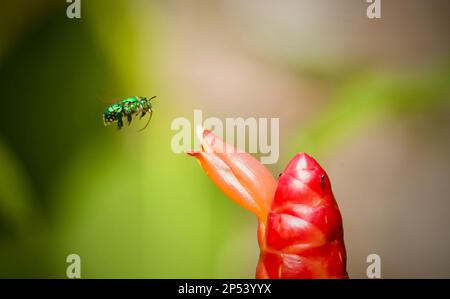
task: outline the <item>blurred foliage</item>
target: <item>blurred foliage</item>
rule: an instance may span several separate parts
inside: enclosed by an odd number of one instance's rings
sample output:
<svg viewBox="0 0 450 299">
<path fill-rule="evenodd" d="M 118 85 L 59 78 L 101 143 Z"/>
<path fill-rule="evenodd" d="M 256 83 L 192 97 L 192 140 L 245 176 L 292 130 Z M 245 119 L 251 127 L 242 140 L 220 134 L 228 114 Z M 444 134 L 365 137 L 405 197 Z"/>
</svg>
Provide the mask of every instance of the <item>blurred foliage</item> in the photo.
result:
<svg viewBox="0 0 450 299">
<path fill-rule="evenodd" d="M 29 182 L 19 162 L 0 139 L 0 225 L 0 232 L 4 235 L 19 233 L 23 233 L 30 224 L 30 221 L 38 221 L 38 219 L 33 219 L 33 193 Z"/>
<path fill-rule="evenodd" d="M 335 148 L 336 145 L 341 144 L 374 123 L 400 117 L 408 114 L 426 112 L 450 104 L 450 63 L 419 70 L 413 69 L 408 72 L 368 70 L 363 71 L 359 70 L 344 76 L 335 87 L 331 97 L 318 116 L 314 115 L 308 126 L 301 131 L 298 136 L 294 137 L 290 148 L 294 149 L 290 156 L 295 155 L 295 150 L 300 148 L 304 151 L 313 153 L 317 156 L 323 154 L 329 148 Z"/>
<path fill-rule="evenodd" d="M 52 12 L 22 38 L 0 67 L 0 81 L 2 85 L 2 102 L 7 103 L 11 113 L 6 113 L 0 122 L 1 135 L 20 161 L 5 147 L 0 147 L 1 168 L 0 205 L 2 232 L 0 236 L 0 277 L 65 277 L 66 257 L 69 253 L 78 253 L 82 258 L 82 277 L 222 277 L 224 273 L 217 273 L 216 259 L 219 253 L 217 249 L 239 223 L 227 224 L 228 211 L 232 204 L 209 182 L 195 162 L 182 155 L 174 155 L 170 148 L 170 122 L 173 117 L 161 110 L 156 111 L 151 125 L 145 132 L 105 130 L 100 117 L 104 107 L 118 96 L 166 94 L 149 72 L 144 79 L 139 76 L 138 50 L 145 49 L 147 57 L 152 57 L 153 45 L 144 44 L 131 35 L 134 26 L 129 7 L 122 1 L 95 2 L 83 3 L 83 12 L 92 18 L 68 21 L 61 9 Z M 147 39 L 152 40 L 152 33 L 159 27 L 155 24 L 146 29 Z M 236 275 L 248 276 L 247 268 L 243 267 Z M 15 227 L 21 227 L 23 234 L 14 234 Z M 188 180 L 195 171 L 200 179 Z M 3 233 L 7 228 L 11 234 Z"/>
</svg>

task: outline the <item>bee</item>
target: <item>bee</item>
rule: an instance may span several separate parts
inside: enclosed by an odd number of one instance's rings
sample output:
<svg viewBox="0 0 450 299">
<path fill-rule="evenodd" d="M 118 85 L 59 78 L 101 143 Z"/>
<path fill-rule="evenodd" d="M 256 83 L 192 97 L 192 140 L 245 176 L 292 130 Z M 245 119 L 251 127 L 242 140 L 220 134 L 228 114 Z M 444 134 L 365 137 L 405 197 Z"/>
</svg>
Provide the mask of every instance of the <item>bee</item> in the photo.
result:
<svg viewBox="0 0 450 299">
<path fill-rule="evenodd" d="M 134 96 L 124 99 L 118 103 L 113 104 L 107 108 L 103 114 L 103 118 L 105 126 L 110 125 L 116 122 L 119 130 L 123 127 L 123 119 L 126 118 L 128 127 L 130 125 L 132 120 L 134 116 L 139 116 L 139 119 L 142 119 L 146 114 L 150 114 L 147 122 L 143 128 L 138 131 L 141 131 L 147 127 L 152 117 L 152 107 L 151 100 L 157 97 L 155 96 L 148 99 L 145 97 Z"/>
</svg>

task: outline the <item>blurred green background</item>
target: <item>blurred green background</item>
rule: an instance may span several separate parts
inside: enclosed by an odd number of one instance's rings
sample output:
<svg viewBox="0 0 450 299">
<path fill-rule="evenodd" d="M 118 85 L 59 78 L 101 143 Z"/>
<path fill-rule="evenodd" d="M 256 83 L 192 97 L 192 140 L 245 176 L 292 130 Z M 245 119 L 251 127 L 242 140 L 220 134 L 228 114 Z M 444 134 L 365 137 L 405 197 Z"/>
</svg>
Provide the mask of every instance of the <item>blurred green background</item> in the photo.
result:
<svg viewBox="0 0 450 299">
<path fill-rule="evenodd" d="M 383 278 L 450 277 L 449 196 L 450 154 L 450 59 L 449 1 L 383 1 L 381 20 L 367 20 L 365 1 L 245 1 L 207 1 L 81 0 L 82 19 L 67 19 L 65 1 L 19 1 L 0 2 L 0 94 L 3 112 L 0 122 L 0 277 L 66 277 L 67 254 L 75 253 L 81 256 L 82 277 L 209 278 L 249 278 L 254 276 L 258 253 L 255 218 L 226 198 L 210 181 L 192 158 L 172 152 L 170 123 L 177 117 L 193 118 L 193 109 L 202 109 L 205 117 L 280 117 L 280 158 L 277 164 L 268 166 L 275 176 L 296 152 L 305 151 L 316 157 L 328 172 L 343 216 L 349 275 L 356 278 L 365 278 L 366 256 L 374 252 L 381 256 Z M 103 126 L 101 113 L 112 101 L 133 95 L 158 96 L 151 125 L 141 133 L 132 128 L 119 131 Z"/>
</svg>

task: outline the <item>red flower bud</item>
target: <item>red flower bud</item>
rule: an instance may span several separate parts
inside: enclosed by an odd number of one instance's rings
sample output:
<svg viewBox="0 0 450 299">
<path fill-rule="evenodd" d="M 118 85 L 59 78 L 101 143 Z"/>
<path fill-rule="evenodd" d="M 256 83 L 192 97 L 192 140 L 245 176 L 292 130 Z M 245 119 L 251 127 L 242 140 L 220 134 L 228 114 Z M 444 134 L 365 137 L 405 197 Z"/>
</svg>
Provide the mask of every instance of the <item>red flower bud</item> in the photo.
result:
<svg viewBox="0 0 450 299">
<path fill-rule="evenodd" d="M 343 238 L 342 218 L 332 192 L 328 176 L 318 163 L 307 154 L 302 153 L 295 156 L 288 165 L 279 180 L 274 199 L 266 223 L 260 223 L 258 232 L 260 243 L 261 252 L 257 270 L 257 278 L 347 278 L 346 267 L 346 253 Z"/>
</svg>

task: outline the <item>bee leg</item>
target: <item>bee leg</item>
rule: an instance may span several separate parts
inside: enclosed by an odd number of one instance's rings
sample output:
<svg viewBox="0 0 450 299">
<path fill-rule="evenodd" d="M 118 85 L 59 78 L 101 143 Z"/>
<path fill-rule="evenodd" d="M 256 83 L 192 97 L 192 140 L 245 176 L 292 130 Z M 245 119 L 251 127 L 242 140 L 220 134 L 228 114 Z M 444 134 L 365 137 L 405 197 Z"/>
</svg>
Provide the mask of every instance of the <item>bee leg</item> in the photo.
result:
<svg viewBox="0 0 450 299">
<path fill-rule="evenodd" d="M 123 114 L 123 116 L 126 116 L 127 120 L 127 125 L 129 126 L 132 120 L 132 112 L 130 108 L 128 107 L 124 107 Z"/>
<path fill-rule="evenodd" d="M 143 111 L 142 114 L 141 114 L 139 119 L 141 119 L 146 115 L 146 111 Z"/>
<path fill-rule="evenodd" d="M 130 125 L 132 120 L 132 116 L 131 112 L 126 114 L 127 118 L 127 125 L 129 126 Z"/>
<path fill-rule="evenodd" d="M 118 129 L 121 129 L 123 127 L 123 123 L 122 116 L 119 112 L 118 114 L 117 112 L 116 117 L 118 125 Z"/>
</svg>

